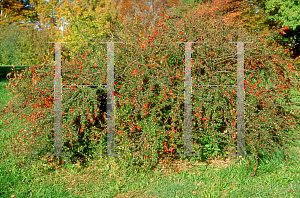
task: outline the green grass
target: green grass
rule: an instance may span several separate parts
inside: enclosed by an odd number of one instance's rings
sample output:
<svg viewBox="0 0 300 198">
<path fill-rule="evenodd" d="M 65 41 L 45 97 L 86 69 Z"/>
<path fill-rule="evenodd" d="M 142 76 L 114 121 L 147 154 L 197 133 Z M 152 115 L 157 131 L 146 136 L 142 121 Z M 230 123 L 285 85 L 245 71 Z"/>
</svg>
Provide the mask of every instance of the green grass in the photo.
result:
<svg viewBox="0 0 300 198">
<path fill-rule="evenodd" d="M 147 172 L 139 167 L 126 167 L 122 158 L 111 158 L 101 157 L 90 162 L 87 167 L 80 167 L 80 165 L 67 163 L 63 166 L 59 167 L 46 159 L 38 162 L 31 161 L 25 154 L 29 152 L 26 146 L 22 147 L 22 138 L 16 136 L 25 124 L 19 120 L 14 120 L 9 127 L 5 127 L 3 120 L 0 123 L 0 197 L 38 197 L 158 197 L 300 197 L 300 139 L 297 145 L 290 148 L 291 159 L 285 163 L 282 152 L 278 151 L 274 158 L 265 157 L 259 165 L 255 176 L 252 176 L 255 161 L 252 156 L 238 159 L 234 158 L 229 159 L 224 163 L 220 160 L 212 161 L 208 163 L 196 163 L 190 166 L 187 162 L 179 161 L 173 163 L 178 172 L 160 165 L 153 171 Z M 4 83 L 0 81 L 0 94 L 4 99 L 3 104 L 10 100 L 10 97 L 5 96 L 8 92 L 2 89 Z M 7 115 L 7 117 L 12 117 L 13 113 Z M 249 168 L 248 160 L 252 163 Z M 221 167 L 222 163 L 228 167 Z M 292 92 L 297 96 L 298 92 Z"/>
<path fill-rule="evenodd" d="M 1 78 L 1 75 L 0 78 L 0 109 L 2 109 L 7 103 L 11 98 L 13 96 L 9 95 L 7 94 L 9 94 L 9 90 L 5 89 L 5 84 L 8 85 L 9 81 L 5 78 Z"/>
</svg>

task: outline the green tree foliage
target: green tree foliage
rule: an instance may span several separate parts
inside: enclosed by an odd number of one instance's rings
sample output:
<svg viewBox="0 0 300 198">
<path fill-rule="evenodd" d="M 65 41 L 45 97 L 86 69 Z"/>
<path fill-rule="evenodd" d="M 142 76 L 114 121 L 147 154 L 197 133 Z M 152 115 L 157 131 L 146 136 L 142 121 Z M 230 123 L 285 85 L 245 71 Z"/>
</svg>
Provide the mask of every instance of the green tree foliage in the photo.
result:
<svg viewBox="0 0 300 198">
<path fill-rule="evenodd" d="M 27 26 L 21 27 L 17 25 L 12 25 L 8 26 L 2 26 L 0 33 L 0 65 L 12 65 L 10 64 L 19 65 L 32 65 L 41 64 L 42 62 L 39 57 L 43 57 L 47 56 L 47 50 L 46 44 L 48 37 L 47 32 L 43 31 L 39 32 L 36 31 L 33 26 Z"/>
<path fill-rule="evenodd" d="M 300 54 L 300 3 L 299 1 L 291 0 L 270 0 L 266 1 L 266 12 L 269 13 L 269 19 L 280 22 L 282 29 L 279 30 L 279 34 L 276 39 L 277 39 L 279 43 L 292 50 L 292 54 L 294 58 L 298 57 Z"/>
<path fill-rule="evenodd" d="M 266 12 L 270 14 L 269 18 L 276 21 L 281 21 L 284 28 L 286 26 L 293 30 L 295 30 L 300 29 L 300 5 L 299 1 L 291 0 L 270 0 L 266 1 Z"/>
<path fill-rule="evenodd" d="M 229 21 L 234 21 L 235 25 L 240 21 L 246 29 L 252 33 L 256 33 L 267 36 L 271 41 L 275 41 L 277 45 L 282 47 L 290 51 L 291 57 L 295 59 L 300 55 L 300 42 L 299 37 L 300 33 L 299 18 L 299 10 L 300 10 L 298 1 L 288 0 L 289 1 L 283 0 L 237 0 L 215 0 L 211 2 L 212 6 L 221 8 L 219 10 L 224 17 L 225 18 L 229 18 Z"/>
<path fill-rule="evenodd" d="M 2 27 L 0 33 L 0 65 L 6 65 L 17 64 L 21 63 L 19 61 L 18 52 L 16 51 L 17 47 L 17 40 L 19 36 L 20 32 L 19 32 L 17 27 L 15 25 L 13 26 Z"/>
</svg>

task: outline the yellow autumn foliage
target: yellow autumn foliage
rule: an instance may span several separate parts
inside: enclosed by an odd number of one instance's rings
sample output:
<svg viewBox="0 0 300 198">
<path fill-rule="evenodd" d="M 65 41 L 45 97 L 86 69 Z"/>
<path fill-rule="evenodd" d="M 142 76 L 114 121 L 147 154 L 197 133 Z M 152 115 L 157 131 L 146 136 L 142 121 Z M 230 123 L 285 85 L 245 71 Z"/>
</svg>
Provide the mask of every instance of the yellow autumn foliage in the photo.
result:
<svg viewBox="0 0 300 198">
<path fill-rule="evenodd" d="M 72 51 L 80 53 L 83 45 L 80 41 L 91 42 L 98 42 L 100 41 L 105 42 L 110 36 L 112 25 L 116 23 L 117 19 L 117 11 L 118 7 L 114 0 L 102 0 L 98 1 L 92 0 L 84 0 L 62 1 L 51 0 L 47 1 L 43 0 L 30 0 L 30 2 L 36 6 L 36 10 L 39 14 L 40 22 L 43 28 L 47 28 L 51 36 L 51 42 L 70 42 L 67 45 Z"/>
</svg>

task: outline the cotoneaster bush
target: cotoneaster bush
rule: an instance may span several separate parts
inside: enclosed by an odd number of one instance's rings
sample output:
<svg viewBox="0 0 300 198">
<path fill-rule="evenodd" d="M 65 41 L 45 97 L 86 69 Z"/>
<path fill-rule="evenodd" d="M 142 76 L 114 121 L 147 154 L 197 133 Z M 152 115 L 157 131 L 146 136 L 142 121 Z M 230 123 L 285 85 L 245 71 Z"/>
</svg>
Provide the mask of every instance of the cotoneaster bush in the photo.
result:
<svg viewBox="0 0 300 198">
<path fill-rule="evenodd" d="M 46 63 L 26 69 L 22 77 L 22 81 L 18 78 L 10 82 L 10 88 L 14 87 L 12 91 L 18 99 L 13 101 L 23 101 L 19 104 L 19 108 L 25 108 L 27 112 L 22 114 L 20 119 L 24 119 L 27 124 L 26 128 L 19 133 L 23 138 L 27 138 L 35 152 L 36 157 L 40 157 L 49 154 L 53 154 L 54 132 L 53 128 L 54 120 L 54 101 L 53 82 L 54 74 L 54 70 L 49 68 Z M 106 107 L 105 102 L 106 102 L 104 89 L 72 88 L 63 87 L 63 113 L 63 126 L 64 152 L 71 153 L 71 161 L 75 162 L 79 160 L 85 162 L 92 154 L 94 146 L 92 146 L 100 134 L 98 130 L 105 129 L 105 125 L 100 125 L 98 129 L 99 122 L 104 123 Z M 88 84 L 82 79 L 76 79 L 79 75 L 83 76 L 83 68 L 80 59 L 83 59 L 84 55 L 77 59 L 66 63 L 62 58 L 62 71 L 65 72 L 62 76 L 66 79 L 71 77 L 65 77 L 65 73 L 74 73 L 74 65 L 79 64 L 78 75 L 74 78 L 72 83 L 81 84 Z M 71 80 L 67 82 L 63 79 L 63 84 L 69 84 Z M 83 131 L 84 126 L 89 129 L 88 131 Z M 52 61 L 48 61 L 49 65 L 54 65 Z M 91 108 L 91 100 L 95 105 Z M 69 106 L 70 101 L 75 103 Z M 54 47 L 50 50 L 54 53 Z M 93 114 L 87 114 L 92 110 Z M 86 122 L 80 122 L 80 120 L 86 120 Z M 102 142 L 105 146 L 105 138 Z M 90 130 L 94 132 L 92 136 Z M 69 125 L 72 120 L 72 126 Z M 10 109 L 6 108 L 7 112 Z M 67 108 L 64 107 L 66 103 Z"/>
<path fill-rule="evenodd" d="M 246 152 L 260 156 L 266 152 L 270 153 L 278 148 L 284 148 L 296 137 L 291 133 L 296 121 L 294 117 L 282 107 L 282 102 L 288 102 L 288 89 L 298 82 L 296 74 L 299 73 L 299 65 L 294 63 L 286 57 L 283 50 L 278 50 L 269 43 L 266 38 L 249 35 L 236 36 L 244 31 L 237 32 L 238 28 L 232 28 L 211 17 L 191 13 L 178 20 L 175 16 L 161 16 L 161 21 L 149 36 L 140 35 L 134 31 L 139 27 L 134 23 L 130 29 L 120 30 L 116 37 L 119 42 L 129 43 L 128 45 L 120 44 L 115 44 L 115 108 L 116 153 L 121 152 L 130 164 L 143 165 L 154 167 L 160 160 L 172 157 L 174 160 L 174 154 L 183 153 L 184 105 L 184 44 L 171 43 L 189 41 L 200 42 L 192 45 L 193 54 L 192 68 L 193 84 L 236 84 L 236 44 L 229 44 L 228 41 L 254 41 L 245 45 L 245 68 L 246 110 L 245 125 Z M 193 109 L 193 129 L 194 153 L 203 155 L 199 158 L 204 160 L 213 155 L 224 156 L 228 153 L 235 153 L 236 131 L 236 93 L 234 87 L 230 88 L 201 88 L 193 87 L 192 97 Z M 91 159 L 100 152 L 95 147 L 102 146 L 102 153 L 105 153 L 105 116 L 106 102 L 105 98 L 106 88 L 64 88 L 63 95 L 63 130 L 64 152 L 72 154 L 71 161 Z M 30 68 L 27 78 L 28 86 L 23 95 L 32 99 L 25 105 L 32 106 L 33 113 L 23 116 L 33 123 L 32 145 L 40 156 L 53 152 L 53 78 L 54 72 L 40 65 L 41 75 L 35 72 L 36 67 Z M 92 84 L 106 83 L 106 59 L 106 51 L 104 47 L 99 49 L 98 59 L 89 54 L 84 54 L 73 60 L 65 68 L 69 67 L 68 75 L 75 77 L 71 80 L 63 78 L 63 83 Z M 98 67 L 93 71 L 93 63 L 97 63 Z M 139 42 L 134 41 L 137 34 Z M 154 45 L 160 43 L 165 45 Z M 91 81 L 85 80 L 89 77 Z"/>
<path fill-rule="evenodd" d="M 121 97 L 129 94 L 124 106 L 121 98 L 116 110 L 122 115 L 122 120 L 125 124 L 123 116 L 127 116 L 130 131 L 122 125 L 120 131 L 128 131 L 128 135 L 133 137 L 128 140 L 133 140 L 133 151 L 148 153 L 145 157 L 151 158 L 153 163 L 159 154 L 183 153 L 183 96 L 184 64 L 178 60 L 184 56 L 184 46 L 180 49 L 178 44 L 170 43 L 178 41 L 196 41 L 201 43 L 195 45 L 193 55 L 195 59 L 193 66 L 193 83 L 210 84 L 236 84 L 236 44 L 228 44 L 229 41 L 253 41 L 253 44 L 245 44 L 245 59 L 246 79 L 245 83 L 246 93 L 246 135 L 246 152 L 257 155 L 265 152 L 269 154 L 278 147 L 283 149 L 294 137 L 291 132 L 295 127 L 296 120 L 289 112 L 285 112 L 281 102 L 289 102 L 288 95 L 288 89 L 298 83 L 297 76 L 299 65 L 288 59 L 283 50 L 278 50 L 271 45 L 265 37 L 250 35 L 238 38 L 235 30 L 225 26 L 217 20 L 210 20 L 204 16 L 188 16 L 172 24 L 170 19 L 167 15 L 156 29 L 154 33 L 146 38 L 139 38 L 140 50 L 135 50 L 136 59 L 141 58 L 133 63 L 131 67 L 122 76 L 131 76 L 137 80 L 132 80 L 124 86 L 116 86 L 116 93 Z M 234 154 L 236 123 L 235 119 L 236 109 L 236 93 L 235 88 L 193 88 L 194 92 L 193 103 L 193 139 L 196 143 L 194 152 L 203 154 L 203 158 L 216 154 L 224 155 L 226 150 Z M 130 61 L 132 56 L 128 56 L 128 62 L 123 56 L 127 54 L 123 52 L 120 64 L 125 63 L 124 68 Z M 216 72 L 225 70 L 232 72 L 232 74 L 224 75 Z M 154 43 L 167 43 L 167 46 L 155 46 Z M 121 34 L 132 33 L 133 31 L 127 30 Z M 138 27 L 132 26 L 133 30 Z"/>
<path fill-rule="evenodd" d="M 237 41 L 231 37 L 237 36 L 237 33 L 219 23 L 207 20 L 205 26 L 195 19 L 193 24 L 193 20 L 187 21 L 177 22 L 178 26 L 166 26 L 167 22 L 159 24 L 153 35 L 149 35 L 148 39 L 140 38 L 141 49 L 135 51 L 136 55 L 140 54 L 140 62 L 135 60 L 131 69 L 124 76 L 133 76 L 136 81 L 130 79 L 130 87 L 120 86 L 120 96 L 125 96 L 129 89 L 134 101 L 125 102 L 126 105 L 119 104 L 120 111 L 126 109 L 122 115 L 127 116 L 128 121 L 131 126 L 128 135 L 136 136 L 135 140 L 137 143 L 135 148 L 139 148 L 140 142 L 144 133 L 143 126 L 143 121 L 151 124 L 151 130 L 156 132 L 153 139 L 148 140 L 151 132 L 146 134 L 144 148 L 153 147 L 153 142 L 158 142 L 160 149 L 164 146 L 161 141 L 154 141 L 159 138 L 164 141 L 169 138 L 164 144 L 167 148 L 163 151 L 182 152 L 183 110 L 182 89 L 176 91 L 168 89 L 169 80 L 160 81 L 159 77 L 163 78 L 164 73 L 179 75 L 174 84 L 182 81 L 184 68 L 179 69 L 178 65 L 165 61 L 169 56 L 171 61 L 177 56 L 182 57 L 184 52 L 180 51 L 176 45 L 172 45 L 169 41 L 195 41 L 202 42 L 199 48 L 195 49 L 195 61 L 193 73 L 193 78 L 199 77 L 210 78 L 213 72 L 223 70 L 231 70 L 234 75 L 219 77 L 210 83 L 201 79 L 197 82 L 203 84 L 236 84 L 236 44 L 228 44 L 229 41 Z M 283 148 L 294 137 L 288 133 L 288 128 L 292 129 L 296 121 L 288 112 L 282 112 L 277 115 L 279 108 L 283 109 L 277 99 L 288 102 L 287 90 L 298 82 L 294 70 L 300 65 L 293 64 L 293 60 L 288 60 L 283 50 L 274 51 L 265 37 L 253 37 L 248 36 L 248 40 L 254 41 L 254 44 L 245 44 L 246 89 L 246 129 L 247 153 L 261 154 L 265 151 L 269 152 L 277 147 Z M 202 153 L 204 157 L 213 154 L 224 154 L 226 149 L 230 148 L 231 144 L 230 140 L 235 140 L 235 114 L 236 94 L 235 89 L 222 88 L 212 88 L 203 93 L 201 98 L 195 92 L 194 103 L 195 107 L 193 115 L 194 125 L 200 127 L 194 130 L 193 138 L 204 147 L 195 148 L 195 153 Z M 169 50 L 163 47 L 157 50 L 152 43 L 168 43 Z M 152 150 L 152 154 L 144 157 L 156 158 L 157 154 Z M 123 60 L 126 65 L 129 61 L 124 60 L 124 53 L 121 52 Z M 167 35 L 172 27 L 176 30 Z M 171 100 L 173 96 L 177 99 L 177 103 Z M 202 36 L 193 35 L 193 30 Z M 213 63 L 210 58 L 219 58 Z M 165 112 L 163 107 L 167 107 L 169 111 Z M 181 136 L 180 140 L 176 143 L 176 138 Z M 137 118 L 137 122 L 132 122 L 133 118 Z M 170 35 L 176 35 L 173 40 Z M 150 119 L 146 122 L 148 114 Z M 127 114 L 130 109 L 132 114 Z M 280 62 L 281 66 L 275 66 Z M 185 17 L 190 20 L 192 17 Z M 245 36 L 242 40 L 247 40 Z M 166 73 L 162 71 L 166 68 Z M 198 24 L 200 28 L 196 29 Z"/>
</svg>

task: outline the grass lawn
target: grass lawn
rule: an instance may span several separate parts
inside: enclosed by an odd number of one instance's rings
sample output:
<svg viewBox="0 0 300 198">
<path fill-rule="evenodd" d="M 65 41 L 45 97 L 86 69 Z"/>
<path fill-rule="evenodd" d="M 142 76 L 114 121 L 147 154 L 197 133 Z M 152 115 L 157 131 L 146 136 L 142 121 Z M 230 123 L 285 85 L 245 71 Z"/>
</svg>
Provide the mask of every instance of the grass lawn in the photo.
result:
<svg viewBox="0 0 300 198">
<path fill-rule="evenodd" d="M 3 118 L 0 122 L 0 197 L 97 197 L 217 197 L 300 197 L 300 138 L 298 141 L 299 144 L 290 148 L 291 159 L 286 162 L 283 160 L 281 152 L 277 152 L 275 158 L 264 158 L 258 167 L 256 175 L 252 176 L 255 161 L 252 157 L 238 158 L 229 158 L 224 161 L 216 159 L 205 162 L 197 162 L 193 163 L 186 161 L 177 161 L 171 164 L 176 171 L 164 165 L 160 164 L 157 169 L 150 172 L 143 171 L 140 167 L 126 167 L 126 161 L 116 157 L 102 157 L 90 162 L 87 167 L 81 167 L 77 164 L 66 164 L 60 167 L 51 162 L 51 159 L 47 159 L 37 162 L 33 162 L 25 155 L 28 151 L 21 138 L 16 136 L 23 127 L 23 123 L 19 120 L 14 120 L 11 126 L 4 126 Z M 3 90 L 4 82 L 0 82 L 0 89 L 1 105 L 5 104 L 11 99 L 7 95 L 7 91 Z M 249 159 L 252 165 L 250 169 L 248 161 Z M 6 116 L 11 117 L 12 113 Z"/>
<path fill-rule="evenodd" d="M 0 110 L 4 107 L 11 98 L 11 96 L 7 94 L 9 94 L 9 91 L 5 89 L 5 84 L 7 84 L 10 82 L 5 78 L 6 79 L 0 77 Z"/>
</svg>

